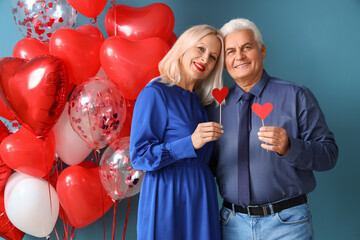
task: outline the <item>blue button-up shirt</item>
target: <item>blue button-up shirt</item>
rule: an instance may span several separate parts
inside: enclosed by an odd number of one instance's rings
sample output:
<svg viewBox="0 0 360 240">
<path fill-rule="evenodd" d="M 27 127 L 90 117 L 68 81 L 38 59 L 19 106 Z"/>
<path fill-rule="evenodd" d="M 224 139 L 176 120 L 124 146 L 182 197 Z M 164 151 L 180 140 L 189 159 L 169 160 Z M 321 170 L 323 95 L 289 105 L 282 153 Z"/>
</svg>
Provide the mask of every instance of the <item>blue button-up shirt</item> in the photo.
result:
<svg viewBox="0 0 360 240">
<path fill-rule="evenodd" d="M 316 185 L 313 170 L 324 171 L 333 168 L 337 161 L 338 149 L 333 134 L 328 128 L 323 114 L 316 99 L 309 89 L 303 86 L 271 77 L 264 70 L 261 80 L 254 85 L 250 91 L 255 96 L 252 102 L 262 104 L 269 103 L 273 104 L 273 110 L 264 120 L 265 126 L 274 126 L 286 129 L 290 142 L 290 151 L 285 155 L 281 156 L 274 152 L 263 149 L 257 134 L 262 124 L 262 119 L 251 111 L 249 146 L 249 161 L 251 205 L 259 205 L 293 197 L 313 191 Z M 242 195 L 238 190 L 238 186 L 243 183 L 238 181 L 238 157 L 239 109 L 240 99 L 244 92 L 236 83 L 230 90 L 225 103 L 222 107 L 222 123 L 224 132 L 221 138 L 216 141 L 211 162 L 216 176 L 221 196 L 227 201 L 238 205 Z M 213 105 L 207 109 L 210 119 L 219 122 L 219 108 Z"/>
</svg>

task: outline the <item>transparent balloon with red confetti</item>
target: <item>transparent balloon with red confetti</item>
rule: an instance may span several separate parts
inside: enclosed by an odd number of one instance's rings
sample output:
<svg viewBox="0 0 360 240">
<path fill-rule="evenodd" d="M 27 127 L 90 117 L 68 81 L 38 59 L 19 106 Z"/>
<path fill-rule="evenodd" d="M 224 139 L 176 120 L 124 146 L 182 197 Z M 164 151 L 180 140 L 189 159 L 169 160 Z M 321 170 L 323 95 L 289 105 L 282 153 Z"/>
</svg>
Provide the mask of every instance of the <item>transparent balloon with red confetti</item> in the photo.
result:
<svg viewBox="0 0 360 240">
<path fill-rule="evenodd" d="M 35 38 L 39 40 L 44 42 L 48 42 L 53 32 L 61 28 L 74 28 L 76 21 L 77 15 L 77 11 L 68 4 L 66 0 L 12 0 L 12 5 L 11 3 L 13 17 L 16 24 L 21 34 L 25 37 L 31 38 Z"/>
<path fill-rule="evenodd" d="M 133 168 L 130 159 L 129 147 L 130 139 L 129 137 L 125 137 L 118 139 L 112 143 L 108 147 L 104 152 L 101 158 L 99 165 L 99 173 L 102 184 L 109 195 L 113 200 L 117 200 L 126 198 L 134 196 L 140 192 L 142 183 L 145 173 L 144 171 L 137 170 Z"/>
</svg>

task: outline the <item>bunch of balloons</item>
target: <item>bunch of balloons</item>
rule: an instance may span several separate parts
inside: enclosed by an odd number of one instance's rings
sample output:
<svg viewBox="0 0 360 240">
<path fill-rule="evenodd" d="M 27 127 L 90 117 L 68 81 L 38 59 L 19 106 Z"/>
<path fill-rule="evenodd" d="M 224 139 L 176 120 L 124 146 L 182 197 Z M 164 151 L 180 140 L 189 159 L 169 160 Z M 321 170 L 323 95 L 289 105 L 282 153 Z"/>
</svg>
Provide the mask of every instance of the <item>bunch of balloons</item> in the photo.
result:
<svg viewBox="0 0 360 240">
<path fill-rule="evenodd" d="M 68 224 L 76 228 L 84 227 L 100 218 L 118 200 L 136 195 L 140 190 L 144 172 L 132 168 L 129 153 L 129 137 L 134 104 L 139 93 L 151 79 L 159 75 L 157 65 L 177 39 L 173 32 L 174 24 L 174 15 L 167 5 L 159 3 L 137 8 L 124 5 L 113 5 L 107 12 L 105 18 L 105 27 L 109 38 L 105 39 L 101 31 L 93 25 L 83 25 L 74 29 L 78 12 L 85 16 L 95 20 L 105 7 L 107 0 L 12 0 L 12 11 L 15 22 L 24 38 L 14 45 L 12 57 L 0 58 L 0 118 L 18 121 L 20 129 L 11 135 L 7 127 L 0 122 L 0 236 L 9 239 L 21 239 L 25 233 L 38 237 L 48 236 L 52 231 L 59 216 Z M 100 148 L 104 150 L 99 163 L 84 161 L 93 151 L 95 157 Z"/>
</svg>

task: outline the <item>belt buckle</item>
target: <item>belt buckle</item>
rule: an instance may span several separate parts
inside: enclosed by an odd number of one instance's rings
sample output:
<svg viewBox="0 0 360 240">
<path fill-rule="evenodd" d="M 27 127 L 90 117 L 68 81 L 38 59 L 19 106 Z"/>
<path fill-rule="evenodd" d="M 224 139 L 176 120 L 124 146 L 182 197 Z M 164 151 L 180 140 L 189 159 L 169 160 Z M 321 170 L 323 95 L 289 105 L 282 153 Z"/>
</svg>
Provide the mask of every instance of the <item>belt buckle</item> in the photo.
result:
<svg viewBox="0 0 360 240">
<path fill-rule="evenodd" d="M 250 205 L 246 207 L 248 216 L 252 217 L 256 217 L 267 216 L 271 214 L 272 213 L 268 212 L 267 205 L 263 206 L 252 206 Z M 252 215 L 250 211 L 251 208 L 262 208 L 263 215 Z"/>
<path fill-rule="evenodd" d="M 250 211 L 251 208 L 254 208 L 258 206 L 249 206 L 251 205 L 247 206 L 247 212 L 248 216 L 253 217 L 260 217 L 260 215 L 252 215 Z"/>
</svg>

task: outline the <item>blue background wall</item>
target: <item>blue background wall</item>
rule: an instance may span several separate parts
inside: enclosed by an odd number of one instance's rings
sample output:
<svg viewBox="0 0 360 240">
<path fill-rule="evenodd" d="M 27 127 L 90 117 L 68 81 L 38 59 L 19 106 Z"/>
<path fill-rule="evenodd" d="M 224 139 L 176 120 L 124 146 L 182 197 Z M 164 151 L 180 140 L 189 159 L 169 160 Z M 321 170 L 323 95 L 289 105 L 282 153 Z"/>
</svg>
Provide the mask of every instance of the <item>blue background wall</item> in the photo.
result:
<svg viewBox="0 0 360 240">
<path fill-rule="evenodd" d="M 360 222 L 358 218 L 360 214 L 360 165 L 359 150 L 360 94 L 360 62 L 358 58 L 360 51 L 360 0 L 304 0 L 300 1 L 278 0 L 255 0 L 251 1 L 237 0 L 200 0 L 196 1 L 184 0 L 177 1 L 160 1 L 171 7 L 175 17 L 175 26 L 174 31 L 178 36 L 186 29 L 193 25 L 206 23 L 219 28 L 226 22 L 232 18 L 243 17 L 253 20 L 258 26 L 263 35 L 264 41 L 267 47 L 267 56 L 265 60 L 265 67 L 269 74 L 305 85 L 311 89 L 316 96 L 325 115 L 330 129 L 334 132 L 340 151 L 337 167 L 327 172 L 317 172 L 316 176 L 318 185 L 315 191 L 309 195 L 310 199 L 316 238 L 321 240 L 360 239 Z M 0 57 L 11 56 L 13 47 L 22 37 L 14 23 L 10 9 L 10 0 L 0 0 Z M 103 220 L 101 219 L 87 227 L 76 230 L 76 239 L 103 239 Z M 136 239 L 136 221 L 138 196 L 132 200 L 126 239 Z M 118 207 L 117 215 L 116 239 L 121 239 L 128 200 L 123 200 Z M 113 209 L 109 209 L 104 218 L 107 239 L 111 239 Z M 117 0 L 117 4 L 124 4 L 137 7 L 143 7 L 156 1 L 130 0 L 121 1 Z M 103 22 L 106 12 L 111 5 L 110 0 L 98 19 L 99 27 L 106 36 Z M 78 14 L 77 26 L 89 24 L 89 19 Z M 227 76 L 226 85 L 232 85 L 231 80 Z M 59 221 L 57 232 L 61 232 L 61 221 Z M 37 239 L 26 235 L 24 239 Z"/>
</svg>

